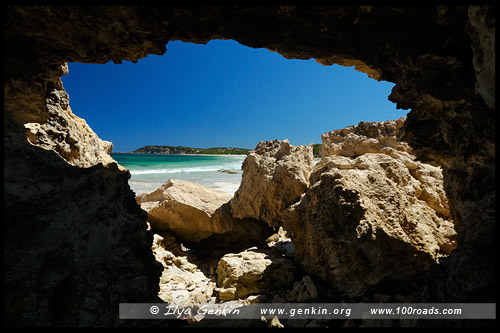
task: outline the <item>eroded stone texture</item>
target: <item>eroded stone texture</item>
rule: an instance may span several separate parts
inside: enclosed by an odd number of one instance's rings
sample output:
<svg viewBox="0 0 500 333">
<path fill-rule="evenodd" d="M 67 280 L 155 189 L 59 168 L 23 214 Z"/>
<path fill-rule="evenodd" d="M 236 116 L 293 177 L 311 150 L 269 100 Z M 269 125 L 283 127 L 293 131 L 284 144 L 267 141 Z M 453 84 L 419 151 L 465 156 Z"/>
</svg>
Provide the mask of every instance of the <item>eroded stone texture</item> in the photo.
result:
<svg viewBox="0 0 500 333">
<path fill-rule="evenodd" d="M 230 225 L 218 224 L 212 223 L 212 216 L 218 208 L 231 199 L 232 195 L 228 193 L 207 188 L 198 184 L 186 181 L 174 179 L 170 179 L 156 190 L 148 194 L 141 194 L 137 196 L 137 201 L 143 209 L 148 212 L 148 220 L 154 230 L 161 231 L 171 231 L 184 240 L 199 242 L 204 239 L 215 233 L 221 233 L 229 231 Z"/>
<path fill-rule="evenodd" d="M 89 167 L 101 163 L 105 165 L 109 163 L 115 163 L 114 159 L 109 155 L 112 151 L 113 147 L 112 143 L 100 139 L 84 120 L 73 113 L 69 105 L 69 97 L 62 85 L 60 76 L 68 73 L 68 64 L 64 64 L 47 73 L 54 76 L 48 78 L 43 87 L 39 86 L 39 82 L 31 83 L 27 86 L 25 82 L 12 81 L 6 87 L 9 96 L 17 101 L 21 99 L 22 103 L 6 100 L 5 109 L 16 123 L 23 126 L 24 130 L 19 126 L 18 131 L 24 131 L 29 142 L 45 149 L 54 151 L 70 164 L 81 167 Z M 11 107 L 17 109 L 21 103 L 22 108 L 17 112 L 12 112 Z M 16 107 L 11 104 L 18 104 Z"/>
<path fill-rule="evenodd" d="M 396 120 L 392 120 L 381 122 L 361 122 L 354 126 L 350 126 L 325 133 L 320 136 L 323 144 L 320 149 L 320 153 L 322 157 L 333 155 L 344 156 L 354 158 L 366 153 L 378 153 L 383 148 L 389 147 L 397 151 L 412 152 L 407 143 L 397 139 L 398 134 L 406 119 L 402 117 Z"/>
<path fill-rule="evenodd" d="M 284 215 L 283 226 L 289 233 L 296 248 L 295 257 L 305 266 L 307 271 L 323 278 L 339 291 L 350 297 L 360 296 L 377 285 L 391 282 L 396 284 L 420 278 L 421 274 L 437 263 L 438 258 L 448 255 L 456 246 L 456 233 L 449 214 L 448 205 L 442 186 L 442 176 L 439 168 L 419 163 L 410 154 L 387 147 L 380 153 L 367 153 L 353 159 L 342 156 L 331 156 L 323 158 L 316 166 L 311 176 L 312 185 L 298 203 L 290 207 Z"/>
<path fill-rule="evenodd" d="M 316 287 L 312 279 L 308 276 L 304 276 L 301 281 L 296 281 L 293 286 L 293 289 L 286 295 L 286 299 L 291 302 L 303 303 L 308 302 L 313 302 L 317 300 L 318 296 L 318 292 Z"/>
<path fill-rule="evenodd" d="M 170 179 L 156 190 L 150 193 L 141 194 L 136 197 L 137 201 L 148 214 L 148 220 L 155 231 L 172 231 L 181 241 L 200 243 L 193 245 L 204 247 L 208 253 L 216 247 L 236 248 L 253 244 L 260 242 L 268 236 L 270 231 L 266 224 L 256 220 L 235 218 L 231 215 L 230 206 L 231 194 L 211 189 L 195 183 L 174 179 Z"/>
<path fill-rule="evenodd" d="M 159 293 L 159 297 L 165 302 L 173 306 L 184 307 L 208 303 L 212 303 L 216 300 L 212 295 L 216 284 L 199 269 L 199 267 L 189 261 L 186 255 L 177 243 L 174 235 L 168 232 L 164 232 L 160 234 L 154 234 L 152 249 L 157 261 L 161 263 L 163 267 L 163 271 L 159 283 L 160 288 Z"/>
<path fill-rule="evenodd" d="M 217 267 L 217 284 L 219 288 L 219 298 L 222 300 L 231 300 L 245 297 L 252 294 L 270 293 L 282 289 L 287 289 L 293 285 L 297 269 L 292 261 L 274 253 L 273 251 L 253 248 L 239 253 L 230 253 L 223 256 L 220 260 Z"/>
<path fill-rule="evenodd" d="M 397 141 L 396 134 L 404 122 L 404 117 L 395 121 L 360 123 L 356 126 L 329 132 L 322 136 L 324 141 L 323 158 L 315 166 L 310 178 L 312 185 L 298 203 L 290 207 L 284 215 L 284 227 L 290 234 L 296 248 L 296 256 L 310 271 L 330 282 L 339 291 L 351 297 L 361 295 L 377 284 L 415 279 L 437 263 L 438 259 L 451 253 L 456 247 L 456 234 L 443 187 L 443 176 L 440 168 L 418 161 L 405 143 Z"/>
<path fill-rule="evenodd" d="M 98 165 L 88 168 L 78 168 L 67 163 L 55 154 L 25 142 L 22 147 L 5 141 L 5 152 L 8 157 L 5 161 L 4 234 L 4 261 L 5 267 L 4 284 L 6 308 L 5 315 L 7 325 L 36 326 L 120 326 L 118 302 L 157 302 L 158 278 L 161 272 L 156 265 L 150 249 L 152 236 L 146 229 L 145 219 L 146 215 L 137 205 L 134 197 L 127 184 L 128 172 L 120 171 L 115 163 L 105 167 Z"/>
<path fill-rule="evenodd" d="M 54 107 L 58 102 L 47 105 L 49 119 L 43 124 L 36 122 L 23 124 L 27 130 L 26 134 L 30 142 L 45 149 L 55 151 L 71 164 L 81 167 L 89 167 L 100 163 L 107 164 L 116 162 L 109 154 L 113 151 L 113 146 L 111 142 L 102 140 L 90 129 L 85 120 L 74 115 L 68 106 L 61 110 Z M 67 95 L 64 90 L 51 92 L 51 94 L 55 99 L 66 98 L 67 103 Z M 62 96 L 58 94 L 62 92 Z"/>
<path fill-rule="evenodd" d="M 309 185 L 309 175 L 313 166 L 313 155 L 311 146 L 292 146 L 287 140 L 259 142 L 255 150 L 249 153 L 242 166 L 243 172 L 241 184 L 230 203 L 232 215 L 237 218 L 253 218 L 267 222 L 269 226 L 278 227 L 282 212 L 290 205 L 296 202 Z"/>
<path fill-rule="evenodd" d="M 495 108 L 495 18 L 495 14 L 491 11 L 489 7 L 479 6 L 470 6 L 468 9 L 468 14 L 473 32 L 471 33 L 473 42 L 472 46 L 474 53 L 473 63 L 476 74 L 476 89 L 481 95 L 485 101 L 491 108 Z"/>
</svg>

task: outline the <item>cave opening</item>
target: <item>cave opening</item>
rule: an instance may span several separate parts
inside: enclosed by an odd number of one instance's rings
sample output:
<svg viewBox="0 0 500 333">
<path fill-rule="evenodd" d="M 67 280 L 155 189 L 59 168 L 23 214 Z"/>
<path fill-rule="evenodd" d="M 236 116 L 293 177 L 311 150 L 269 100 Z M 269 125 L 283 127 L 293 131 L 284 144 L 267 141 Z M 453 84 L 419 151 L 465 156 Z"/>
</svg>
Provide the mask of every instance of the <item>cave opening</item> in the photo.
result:
<svg viewBox="0 0 500 333">
<path fill-rule="evenodd" d="M 195 153 L 191 149 L 231 148 L 252 150 L 262 142 L 287 139 L 294 146 L 332 142 L 339 135 L 327 133 L 355 126 L 351 133 L 367 137 L 361 141 L 342 143 L 346 148 L 334 153 L 323 147 L 324 156 L 339 155 L 352 160 L 351 165 L 373 163 L 362 158 L 366 154 L 383 155 L 390 160 L 375 161 L 373 165 L 360 167 L 359 172 L 373 168 L 373 173 L 362 174 L 360 178 L 370 178 L 374 185 L 347 190 L 361 193 L 384 187 L 377 180 L 378 175 L 386 175 L 382 183 L 393 182 L 388 195 L 377 202 L 378 198 L 366 197 L 376 205 L 367 209 L 390 212 L 381 219 L 389 218 L 394 210 L 389 203 L 397 196 L 410 196 L 409 201 L 402 202 L 405 211 L 399 230 L 406 238 L 403 243 L 410 243 L 435 259 L 449 254 L 455 247 L 453 225 L 450 221 L 444 191 L 434 189 L 426 179 L 441 172 L 438 167 L 422 166 L 404 151 L 410 148 L 369 136 L 374 132 L 389 132 L 401 127 L 402 112 L 388 99 L 394 84 L 384 81 L 378 82 L 351 67 L 322 65 L 314 60 L 287 59 L 266 49 L 252 49 L 231 40 L 213 40 L 206 44 L 194 44 L 177 41 L 167 44 L 167 52 L 162 56 L 149 56 L 135 63 L 107 64 L 69 64 L 69 73 L 61 79 L 71 99 L 71 108 L 87 121 L 100 137 L 115 144 L 111 156 L 131 172 L 129 184 L 142 208 L 148 211 L 148 220 L 154 232 L 153 251 L 156 256 L 170 250 L 174 258 L 187 258 L 180 270 L 189 270 L 189 264 L 201 268 L 205 277 L 215 280 L 217 267 L 224 254 L 244 250 L 252 246 L 256 238 L 248 237 L 248 242 L 241 241 L 240 230 L 229 236 L 208 231 L 193 230 L 166 220 L 175 220 L 179 211 L 155 213 L 151 200 L 170 187 L 193 186 L 176 180 L 187 181 L 227 193 L 216 205 L 220 206 L 206 222 L 197 212 L 201 222 L 192 223 L 209 225 L 216 215 L 219 222 L 229 215 L 236 219 L 265 220 L 267 215 L 274 216 L 266 222 L 273 228 L 273 234 L 266 234 L 261 225 L 253 225 L 260 237 L 266 235 L 266 244 L 287 256 L 294 257 L 295 247 L 292 238 L 299 240 L 301 252 L 306 247 L 301 238 L 311 232 L 306 225 L 301 237 L 294 223 L 275 224 L 280 215 L 267 212 L 234 213 L 245 208 L 241 201 L 252 202 L 269 196 L 265 193 L 257 193 L 249 197 L 244 195 L 242 164 L 248 153 L 237 152 L 228 155 Z M 350 169 L 340 161 L 320 158 L 317 154 L 311 167 L 311 191 L 304 189 L 299 193 L 280 193 L 278 188 L 267 189 L 278 197 L 291 197 L 277 206 L 286 207 L 299 203 L 303 193 L 308 200 L 318 194 L 313 186 L 323 172 L 332 172 L 331 168 Z M 170 280 L 170 266 L 166 264 L 159 293 L 164 301 L 169 302 L 176 284 Z M 325 198 L 318 206 L 330 201 L 359 200 L 340 196 L 335 198 L 330 191 L 318 195 Z M 439 235 L 430 244 L 420 245 L 421 237 L 428 237 L 425 227 Z M 368 123 L 382 123 L 393 120 L 397 125 L 377 129 Z M 337 234 L 336 226 L 322 226 L 326 235 Z M 414 222 L 423 216 L 430 223 L 421 228 Z M 395 187 L 411 187 L 408 192 L 393 193 Z M 329 212 L 338 222 L 344 219 L 335 212 Z M 318 276 L 331 274 L 317 269 L 312 270 Z M 407 269 L 394 263 L 396 273 Z M 399 170 L 400 163 L 407 164 L 408 170 Z M 380 274 L 381 281 L 394 277 Z M 342 178 L 358 176 L 338 173 Z M 274 173 L 278 183 L 286 181 Z M 382 231 L 388 226 L 373 224 Z M 346 215 L 353 216 L 358 212 L 345 211 Z M 210 285 L 202 283 L 204 290 L 210 290 Z M 355 231 L 362 235 L 361 224 Z M 328 264 L 343 267 L 337 261 Z M 377 141 L 381 145 L 372 146 L 371 141 Z M 355 229 L 346 227 L 347 234 Z M 421 208 L 425 213 L 413 213 Z M 313 170 L 318 162 L 321 167 Z M 200 198 L 206 202 L 213 199 Z"/>
<path fill-rule="evenodd" d="M 153 191 L 169 178 L 177 178 L 192 181 L 231 193 L 235 192 L 241 179 L 240 167 L 246 153 L 262 141 L 288 139 L 292 145 L 315 144 L 315 157 L 319 159 L 319 149 L 322 133 L 354 125 L 361 121 L 382 121 L 399 118 L 405 114 L 386 98 L 395 84 L 385 81 L 376 82 L 352 67 L 322 65 L 314 60 L 287 59 L 275 52 L 247 47 L 233 40 L 213 40 L 204 45 L 174 41 L 167 43 L 167 52 L 161 56 L 151 55 L 134 63 L 126 61 L 120 64 L 109 62 L 105 64 L 68 63 L 69 73 L 62 77 L 64 88 L 69 93 L 71 110 L 87 122 L 101 139 L 113 142 L 112 157 L 131 171 L 130 185 L 137 194 Z M 198 156 L 196 161 L 183 161 L 172 156 L 150 154 L 141 161 L 122 153 L 137 152 L 151 153 L 153 149 L 139 150 L 148 147 L 169 146 L 176 156 L 174 147 L 202 148 L 227 147 L 244 149 L 228 153 L 234 156 L 220 160 L 216 157 Z M 178 150 L 179 154 L 189 153 L 193 150 Z"/>
</svg>

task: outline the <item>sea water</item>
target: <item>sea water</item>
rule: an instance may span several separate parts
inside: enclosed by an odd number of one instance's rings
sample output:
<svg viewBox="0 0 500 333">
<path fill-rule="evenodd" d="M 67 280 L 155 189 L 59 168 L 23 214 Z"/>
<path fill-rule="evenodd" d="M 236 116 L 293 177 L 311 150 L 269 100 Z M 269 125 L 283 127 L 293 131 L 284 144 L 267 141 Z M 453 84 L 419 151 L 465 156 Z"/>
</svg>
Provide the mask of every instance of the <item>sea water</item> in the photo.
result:
<svg viewBox="0 0 500 333">
<path fill-rule="evenodd" d="M 130 187 L 136 194 L 145 193 L 149 193 L 155 190 L 169 179 L 178 179 L 193 182 L 213 189 L 222 191 L 233 194 L 238 189 L 241 182 L 242 174 L 241 167 L 246 155 L 167 155 L 145 154 L 119 153 L 112 153 L 111 156 L 121 165 L 128 169 L 131 175 L 129 182 Z"/>
</svg>

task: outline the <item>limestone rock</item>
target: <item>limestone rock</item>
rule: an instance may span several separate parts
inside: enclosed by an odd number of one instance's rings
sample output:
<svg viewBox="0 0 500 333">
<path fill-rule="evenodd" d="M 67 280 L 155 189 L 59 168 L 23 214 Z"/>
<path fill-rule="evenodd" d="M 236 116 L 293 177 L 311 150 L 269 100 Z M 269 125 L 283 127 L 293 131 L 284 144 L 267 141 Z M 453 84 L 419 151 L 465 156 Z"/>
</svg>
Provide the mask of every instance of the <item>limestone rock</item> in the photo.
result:
<svg viewBox="0 0 500 333">
<path fill-rule="evenodd" d="M 219 297 L 222 300 L 231 300 L 241 298 L 253 294 L 268 293 L 280 289 L 287 289 L 292 285 L 296 272 L 296 268 L 292 261 L 275 254 L 271 251 L 252 248 L 239 253 L 230 253 L 223 256 L 220 260 L 217 267 L 217 284 L 220 288 Z"/>
<path fill-rule="evenodd" d="M 63 120 L 54 120 L 43 124 L 37 123 L 26 123 L 24 126 L 27 130 L 26 134 L 30 143 L 48 150 L 54 150 L 70 164 L 82 167 L 89 167 L 99 163 L 108 164 L 117 162 L 108 154 L 112 152 L 113 146 L 111 142 L 102 140 L 97 136 L 87 124 L 85 120 L 74 115 L 68 105 L 67 109 L 51 114 L 51 117 L 63 117 Z M 61 126 L 61 122 L 67 126 Z"/>
<path fill-rule="evenodd" d="M 476 74 L 476 89 L 481 95 L 485 101 L 491 108 L 495 108 L 495 21 L 495 16 L 488 13 L 489 8 L 481 6 L 470 6 L 468 9 L 468 14 L 473 32 L 472 37 L 472 47 L 474 54 L 473 63 Z"/>
<path fill-rule="evenodd" d="M 286 140 L 281 141 L 276 140 L 259 143 L 255 149 L 249 153 L 242 166 L 243 172 L 241 185 L 231 201 L 231 211 L 234 218 L 253 218 L 267 222 L 270 226 L 277 227 L 282 213 L 288 206 L 296 202 L 309 185 L 309 175 L 313 166 L 313 154 L 311 146 L 293 146 Z"/>
<path fill-rule="evenodd" d="M 397 136 L 399 131 L 405 122 L 405 118 L 402 117 L 396 120 L 391 120 L 383 122 L 361 122 L 357 125 L 331 131 L 321 135 L 323 144 L 320 149 L 320 153 L 322 157 L 333 155 L 344 156 L 354 158 L 365 153 L 374 153 L 378 152 L 385 147 L 390 147 L 399 151 L 409 151 L 411 147 L 406 143 L 398 140 Z"/>
<path fill-rule="evenodd" d="M 191 245 L 202 247 L 208 252 L 220 248 L 234 249 L 251 246 L 267 237 L 272 230 L 264 223 L 250 219 L 235 219 L 231 214 L 229 201 L 233 196 L 228 193 L 211 189 L 198 184 L 186 181 L 171 179 L 154 191 L 148 194 L 140 194 L 135 198 L 142 208 L 148 212 L 148 219 L 153 230 L 158 231 L 170 230 L 182 241 L 200 243 Z"/>
<path fill-rule="evenodd" d="M 217 219 L 212 219 L 212 216 L 217 209 L 232 198 L 231 194 L 225 192 L 213 190 L 195 183 L 179 180 L 171 179 L 151 193 L 138 195 L 136 199 L 143 209 L 148 212 L 148 219 L 151 224 L 153 230 L 162 231 L 170 230 L 183 240 L 199 242 L 215 233 L 221 233 L 231 230 L 229 225 L 211 223 Z"/>
<path fill-rule="evenodd" d="M 199 269 L 197 265 L 189 261 L 186 254 L 182 252 L 180 246 L 176 243 L 174 235 L 166 232 L 161 235 L 155 233 L 153 238 L 152 250 L 155 256 L 156 260 L 160 262 L 164 268 L 159 283 L 160 288 L 158 295 L 163 301 L 169 304 L 181 307 L 191 306 L 213 302 L 215 299 L 212 295 L 214 291 L 216 284 Z"/>
<path fill-rule="evenodd" d="M 273 319 L 268 320 L 263 317 L 262 316 L 261 320 L 265 321 L 268 327 L 271 328 L 284 328 L 284 325 L 280 322 L 278 317 L 276 316 L 275 316 L 271 318 Z"/>
<path fill-rule="evenodd" d="M 49 87 L 43 102 L 45 107 L 35 118 L 33 115 L 19 114 L 15 117 L 20 117 L 27 122 L 23 124 L 27 139 L 32 144 L 47 150 L 53 150 L 67 162 L 73 165 L 81 167 L 89 167 L 101 163 L 105 165 L 116 162 L 109 154 L 113 151 L 113 146 L 111 142 L 100 139 L 94 131 L 88 125 L 86 121 L 73 113 L 69 103 L 69 97 L 63 87 L 59 78 L 54 86 Z M 66 63 L 56 68 L 55 72 L 64 75 L 68 73 L 68 67 Z M 28 114 L 29 108 L 23 111 Z"/>
<path fill-rule="evenodd" d="M 99 164 L 89 168 L 80 168 L 69 164 L 53 152 L 25 143 L 14 150 L 10 142 L 6 142 L 5 153 L 10 157 L 6 159 L 4 200 L 5 218 L 5 248 L 4 252 L 5 272 L 4 279 L 6 310 L 5 317 L 11 325 L 34 326 L 73 326 L 77 324 L 85 326 L 116 326 L 119 322 L 117 300 L 125 302 L 157 302 L 158 280 L 161 273 L 151 252 L 152 234 L 146 230 L 146 215 L 137 204 L 127 182 L 129 174 L 118 169 L 114 163 L 105 167 Z"/>
<path fill-rule="evenodd" d="M 343 155 L 329 155 L 317 163 L 311 175 L 312 185 L 298 203 L 290 207 L 284 215 L 284 225 L 296 247 L 295 257 L 306 267 L 308 272 L 324 278 L 339 291 L 351 296 L 362 295 L 368 288 L 390 281 L 403 281 L 413 279 L 436 263 L 439 258 L 448 255 L 456 246 L 455 239 L 456 235 L 450 215 L 447 199 L 443 188 L 441 169 L 418 161 L 409 152 L 393 149 L 400 146 L 389 140 L 389 146 L 384 145 L 385 140 L 370 145 L 379 148 L 377 153 L 370 152 L 351 158 L 346 145 L 337 140 L 342 149 L 337 150 Z M 346 134 L 346 142 L 352 143 L 357 156 L 360 151 L 356 146 L 350 129 Z M 364 135 L 360 139 L 362 148 L 365 140 Z M 377 131 L 385 126 L 374 126 Z"/>
</svg>

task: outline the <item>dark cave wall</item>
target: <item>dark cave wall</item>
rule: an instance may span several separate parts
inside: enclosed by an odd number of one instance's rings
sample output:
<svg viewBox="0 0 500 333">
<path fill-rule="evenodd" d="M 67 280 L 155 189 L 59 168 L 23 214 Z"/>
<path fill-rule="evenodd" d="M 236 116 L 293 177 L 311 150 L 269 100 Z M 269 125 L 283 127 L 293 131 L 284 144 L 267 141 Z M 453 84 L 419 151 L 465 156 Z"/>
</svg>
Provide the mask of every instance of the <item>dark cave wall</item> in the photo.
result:
<svg viewBox="0 0 500 333">
<path fill-rule="evenodd" d="M 57 126 L 63 133 L 46 130 L 42 140 L 54 142 L 53 147 L 66 147 L 65 143 L 82 140 L 77 125 L 74 131 L 63 131 L 79 121 L 61 115 L 70 114 L 60 78 L 66 62 L 119 63 L 124 60 L 136 61 L 150 54 L 163 54 L 170 39 L 204 44 L 212 39 L 232 39 L 251 47 L 262 47 L 278 52 L 287 58 L 314 59 L 325 65 L 336 63 L 357 68 L 373 78 L 397 83 L 389 97 L 399 108 L 410 109 L 401 138 L 409 143 L 421 160 L 442 166 L 451 212 L 459 234 L 457 249 L 430 273 L 428 287 L 421 295 L 422 299 L 444 302 L 477 301 L 493 301 L 494 287 L 495 137 L 494 32 L 495 22 L 494 7 L 441 6 L 395 7 L 362 6 L 330 7 L 263 6 L 259 7 L 232 6 L 150 7 L 122 6 L 99 7 L 87 6 L 13 6 L 4 8 L 4 73 L 5 219 L 4 230 L 8 236 L 5 246 L 7 316 L 11 325 L 117 325 L 118 300 L 150 301 L 155 298 L 155 281 L 159 277 L 147 242 L 137 239 L 120 242 L 119 250 L 112 241 L 108 251 L 131 251 L 126 257 L 99 256 L 102 267 L 98 275 L 90 268 L 95 259 L 92 249 L 98 249 L 103 230 L 119 238 L 138 231 L 146 240 L 145 218 L 130 199 L 133 194 L 128 187 L 126 173 L 99 159 L 85 159 L 89 150 L 92 155 L 101 154 L 103 148 L 94 138 L 81 145 L 69 144 L 69 153 L 27 143 L 25 123 Z M 71 311 L 63 311 L 54 319 L 53 310 L 65 307 L 56 290 L 73 290 L 80 300 Z M 131 290 L 115 287 L 129 284 L 130 277 L 115 276 L 117 267 L 134 267 L 134 276 L 144 276 Z M 43 239 L 50 229 L 52 248 L 73 249 L 49 253 Z M 85 311 L 92 312 L 88 305 L 109 309 L 100 315 L 82 315 Z M 87 252 L 76 251 L 79 247 L 88 248 Z M 77 205 L 82 212 L 74 213 Z M 55 278 L 43 280 L 46 275 Z M 27 233 L 30 241 L 24 242 Z"/>
</svg>

